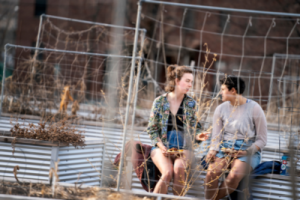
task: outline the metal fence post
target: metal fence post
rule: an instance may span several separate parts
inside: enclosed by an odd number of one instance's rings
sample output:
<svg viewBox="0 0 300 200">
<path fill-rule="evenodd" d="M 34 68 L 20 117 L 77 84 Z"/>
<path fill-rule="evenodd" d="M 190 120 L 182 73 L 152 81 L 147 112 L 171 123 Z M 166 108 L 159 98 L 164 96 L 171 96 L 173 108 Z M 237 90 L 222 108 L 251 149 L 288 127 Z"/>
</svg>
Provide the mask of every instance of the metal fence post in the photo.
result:
<svg viewBox="0 0 300 200">
<path fill-rule="evenodd" d="M 273 56 L 272 63 L 272 68 L 270 81 L 269 94 L 267 108 L 267 113 L 268 115 L 270 111 L 270 107 L 271 101 L 270 103 L 272 96 L 273 84 L 273 80 L 275 67 L 276 57 L 278 55 L 274 54 Z"/>
<path fill-rule="evenodd" d="M 104 144 L 103 143 L 103 148 L 102 155 L 103 153 L 102 157 L 102 161 L 101 172 L 101 180 L 100 187 L 104 186 L 103 185 L 103 183 L 104 177 L 103 179 L 104 173 L 104 165 L 105 161 L 104 163 L 105 159 L 105 153 L 106 147 L 105 149 L 106 145 Z"/>
<path fill-rule="evenodd" d="M 40 47 L 39 46 L 41 31 L 41 29 L 43 21 L 43 16 L 45 16 L 43 13 L 41 16 L 40 14 L 40 19 L 38 33 L 36 43 L 36 48 Z M 36 51 L 35 53 L 37 53 Z"/>
<path fill-rule="evenodd" d="M 4 95 L 5 79 L 6 66 L 7 62 L 7 45 L 5 45 L 4 48 L 5 52 L 4 50 L 4 62 L 3 69 L 2 82 L 1 97 L 0 112 L 0 117 L 2 114 L 2 110 Z"/>
<path fill-rule="evenodd" d="M 144 42 L 146 34 L 146 29 L 143 33 L 142 31 L 141 40 L 141 55 L 138 55 L 142 58 L 139 61 L 138 65 L 138 69 L 137 76 L 135 82 L 135 93 L 134 91 L 135 96 L 133 104 L 132 123 L 131 124 L 131 133 L 133 133 L 133 129 L 135 118 L 136 107 L 138 94 L 139 84 L 140 75 L 141 71 L 141 67 L 143 59 L 143 50 Z"/>
<path fill-rule="evenodd" d="M 124 160 L 125 146 L 126 136 L 127 130 L 127 126 L 129 114 L 130 101 L 131 97 L 132 89 L 133 75 L 135 67 L 136 55 L 137 43 L 138 39 L 140 22 L 141 17 L 141 13 L 142 5 L 140 0 L 138 3 L 138 10 L 136 22 L 136 27 L 135 32 L 134 43 L 131 67 L 130 75 L 130 79 L 129 84 L 127 102 L 126 109 L 124 126 L 123 133 L 122 146 L 121 157 L 121 161 L 120 163 L 118 176 L 117 183 L 117 191 L 121 190 L 120 189 L 120 185 L 122 172 Z"/>
</svg>

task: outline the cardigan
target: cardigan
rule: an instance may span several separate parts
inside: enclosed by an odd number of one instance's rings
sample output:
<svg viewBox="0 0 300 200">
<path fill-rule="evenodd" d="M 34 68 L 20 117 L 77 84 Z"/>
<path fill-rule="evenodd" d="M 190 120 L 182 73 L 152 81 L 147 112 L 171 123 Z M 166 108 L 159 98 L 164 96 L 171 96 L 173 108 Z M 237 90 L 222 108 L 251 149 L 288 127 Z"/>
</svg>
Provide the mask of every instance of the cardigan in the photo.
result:
<svg viewBox="0 0 300 200">
<path fill-rule="evenodd" d="M 168 122 L 170 111 L 170 105 L 167 99 L 167 94 L 163 94 L 155 99 L 153 103 L 148 124 L 147 131 L 149 135 L 153 146 L 156 146 L 159 138 L 165 146 L 167 146 L 167 130 Z M 183 101 L 183 119 L 182 119 L 184 126 L 184 134 L 189 134 L 191 137 L 191 141 L 195 141 L 195 136 L 201 133 L 201 124 L 198 122 L 196 114 L 197 110 L 197 105 L 195 100 L 189 96 L 185 94 Z M 201 141 L 197 142 L 200 143 Z"/>
</svg>

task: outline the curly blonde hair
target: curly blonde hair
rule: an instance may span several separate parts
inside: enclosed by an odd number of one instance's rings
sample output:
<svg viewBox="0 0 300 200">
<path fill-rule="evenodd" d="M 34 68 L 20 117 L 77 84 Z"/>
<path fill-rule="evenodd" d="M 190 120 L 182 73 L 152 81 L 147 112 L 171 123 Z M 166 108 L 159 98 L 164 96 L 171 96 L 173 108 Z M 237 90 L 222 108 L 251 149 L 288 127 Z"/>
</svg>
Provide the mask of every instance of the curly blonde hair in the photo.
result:
<svg viewBox="0 0 300 200">
<path fill-rule="evenodd" d="M 176 78 L 180 81 L 183 76 L 185 73 L 189 73 L 193 74 L 193 70 L 186 66 L 184 66 L 170 65 L 167 69 L 167 84 L 165 88 L 166 92 L 172 92 L 176 89 L 175 88 L 176 83 L 175 82 Z"/>
</svg>

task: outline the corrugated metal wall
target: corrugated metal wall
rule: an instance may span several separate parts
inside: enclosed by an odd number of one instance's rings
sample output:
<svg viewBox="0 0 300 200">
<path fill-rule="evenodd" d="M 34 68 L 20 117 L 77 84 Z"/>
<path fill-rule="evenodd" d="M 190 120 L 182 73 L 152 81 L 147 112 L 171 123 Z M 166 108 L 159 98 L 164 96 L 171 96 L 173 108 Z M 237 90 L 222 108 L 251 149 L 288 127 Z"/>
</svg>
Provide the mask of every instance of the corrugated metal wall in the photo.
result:
<svg viewBox="0 0 300 200">
<path fill-rule="evenodd" d="M 15 144 L 15 150 L 14 155 L 11 143 L 0 142 L 0 177 L 10 177 L 10 178 L 14 177 L 13 170 L 16 165 L 19 165 L 20 169 L 18 172 L 18 177 L 20 180 L 25 179 L 31 179 L 45 181 L 49 181 L 49 174 L 51 159 L 51 147 L 47 147 L 43 146 L 22 144 Z"/>
<path fill-rule="evenodd" d="M 104 145 L 102 142 L 97 144 L 88 145 L 83 149 L 77 149 L 72 146 L 62 147 L 59 148 L 58 159 L 60 160 L 58 165 L 59 171 L 58 173 L 60 182 L 73 183 L 77 182 L 78 184 L 82 183 L 86 185 L 101 185 L 101 174 L 103 165 Z M 89 162 L 86 160 L 89 159 Z"/>
<path fill-rule="evenodd" d="M 21 144 L 15 144 L 15 150 L 14 155 L 11 143 L 0 142 L 0 177 L 14 178 L 13 169 L 17 165 L 21 168 L 18 171 L 18 178 L 21 180 L 36 180 L 49 182 L 49 172 L 51 167 L 54 167 L 53 163 L 59 159 L 58 172 L 60 182 L 72 183 L 76 182 L 80 184 L 83 183 L 87 185 L 101 185 L 101 177 L 104 152 L 104 143 L 100 142 L 86 145 L 83 149 L 72 146 L 60 147 L 51 147 L 35 145 Z M 59 155 L 53 155 L 53 153 L 57 154 Z M 52 149 L 58 149 L 55 151 Z M 90 162 L 87 161 L 88 158 Z"/>
<path fill-rule="evenodd" d="M 106 169 L 106 176 L 110 176 L 109 175 L 110 170 L 115 176 L 116 169 L 112 169 L 111 161 L 112 163 L 117 154 L 121 151 L 121 147 L 122 141 L 121 142 L 122 134 L 123 130 L 119 128 L 105 128 L 97 126 L 87 125 L 83 126 L 78 126 L 78 129 L 85 131 L 85 135 L 88 137 L 93 137 L 105 140 L 105 150 L 104 159 L 106 162 L 104 166 L 99 163 L 99 169 Z M 263 177 L 254 181 L 254 186 L 253 191 L 255 191 L 254 199 L 266 199 L 266 194 L 269 194 L 271 198 L 269 199 L 279 199 L 283 195 L 280 195 L 277 188 L 283 185 L 286 185 L 290 182 L 287 180 L 278 179 L 281 177 L 273 177 L 272 179 L 268 177 Z M 280 160 L 278 159 L 282 156 L 278 152 L 278 133 L 275 131 L 268 131 L 268 143 L 266 148 L 262 155 L 262 161 Z M 201 174 L 196 181 L 186 196 L 192 196 L 203 197 L 204 193 L 204 189 L 203 185 L 205 176 L 205 174 Z M 133 136 L 134 140 L 139 140 L 145 144 L 150 144 L 150 140 L 148 135 L 141 129 L 133 131 Z M 143 191 L 140 183 L 135 173 L 133 171 L 132 176 L 132 190 L 137 191 Z M 89 181 L 90 176 L 93 175 L 97 176 L 95 172 L 92 172 L 91 168 L 85 170 L 88 172 L 86 176 L 80 176 L 80 179 L 84 180 L 88 183 L 93 184 L 97 182 L 96 179 L 92 179 Z M 77 176 L 75 174 L 76 169 L 67 174 L 65 179 L 61 174 L 61 180 L 70 180 L 74 181 L 77 180 Z M 4 119 L 3 116 L 0 120 L 1 124 L 0 126 L 1 130 L 8 130 L 10 126 L 8 118 Z M 83 157 L 87 156 L 94 151 L 92 148 L 87 150 Z M 287 187 L 285 191 L 287 195 L 285 196 L 289 199 L 288 194 L 291 194 L 291 190 Z M 98 156 L 95 163 L 99 161 L 102 154 L 100 152 Z M 197 157 L 200 157 L 206 153 L 204 152 Z M 128 139 L 130 139 L 130 133 L 128 133 Z M 37 123 L 39 121 L 29 121 Z M 76 168 L 81 166 L 76 164 Z M 88 166 L 88 164 L 84 164 L 84 166 Z M 78 161 L 74 160 L 75 164 Z M 61 163 L 67 163 L 65 161 Z"/>
<path fill-rule="evenodd" d="M 270 174 L 266 176 L 259 177 L 254 181 L 253 186 L 253 193 L 254 199 L 266 199 L 273 200 L 284 199 L 288 200 L 292 199 L 292 195 L 291 190 L 292 190 L 291 186 L 291 182 L 288 177 L 283 176 L 279 175 L 273 175 L 273 178 Z M 296 199 L 300 199 L 300 180 L 298 177 L 297 184 L 297 190 L 298 198 Z"/>
<path fill-rule="evenodd" d="M 105 152 L 105 147 L 103 141 L 98 138 L 87 137 L 86 140 L 86 146 L 83 148 L 76 148 L 73 146 L 56 147 L 35 145 L 21 144 L 15 143 L 15 151 L 13 155 L 13 149 L 11 143 L 0 142 L 0 178 L 14 178 L 13 169 L 17 164 L 20 168 L 18 174 L 18 178 L 25 181 L 38 180 L 45 182 L 49 182 L 49 172 L 51 167 L 54 168 L 54 164 L 59 158 L 58 169 L 58 173 L 60 182 L 73 183 L 77 182 L 79 184 L 83 183 L 87 185 L 101 185 L 103 164 Z M 1 124 L 1 131 L 8 131 L 11 126 L 8 119 L 2 119 L 0 120 Z M 38 121 L 30 120 L 30 123 L 38 123 Z"/>
</svg>

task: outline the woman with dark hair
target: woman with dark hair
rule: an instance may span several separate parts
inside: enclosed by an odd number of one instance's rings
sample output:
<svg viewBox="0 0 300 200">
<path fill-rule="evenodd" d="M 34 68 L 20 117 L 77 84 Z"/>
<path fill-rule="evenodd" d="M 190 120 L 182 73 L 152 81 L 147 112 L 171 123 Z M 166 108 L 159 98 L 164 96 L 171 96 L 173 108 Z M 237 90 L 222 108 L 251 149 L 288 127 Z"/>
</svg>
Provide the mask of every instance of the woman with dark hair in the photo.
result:
<svg viewBox="0 0 300 200">
<path fill-rule="evenodd" d="M 224 102 L 216 108 L 213 118 L 213 122 L 212 139 L 209 153 L 206 157 L 206 161 L 210 163 L 205 182 L 206 182 L 206 199 L 221 199 L 234 191 L 243 177 L 260 164 L 262 150 L 265 146 L 267 142 L 267 122 L 263 111 L 260 105 L 254 101 L 246 98 L 242 96 L 245 89 L 245 82 L 239 77 L 230 76 L 220 80 L 222 100 Z M 218 180 L 221 174 L 229 168 L 231 169 L 225 181 L 219 186 Z"/>
<path fill-rule="evenodd" d="M 161 177 L 154 189 L 153 193 L 162 193 L 167 194 L 169 183 L 173 177 L 173 191 L 174 195 L 182 195 L 185 182 L 185 170 L 189 163 L 192 157 L 192 147 L 194 140 L 199 141 L 204 141 L 208 139 L 208 133 L 200 133 L 201 126 L 196 117 L 197 108 L 196 101 L 186 94 L 192 86 L 193 80 L 192 70 L 185 66 L 169 66 L 167 72 L 167 84 L 166 89 L 167 93 L 158 97 L 154 100 L 150 116 L 147 132 L 150 136 L 152 143 L 151 157 L 154 163 L 161 173 Z"/>
</svg>

